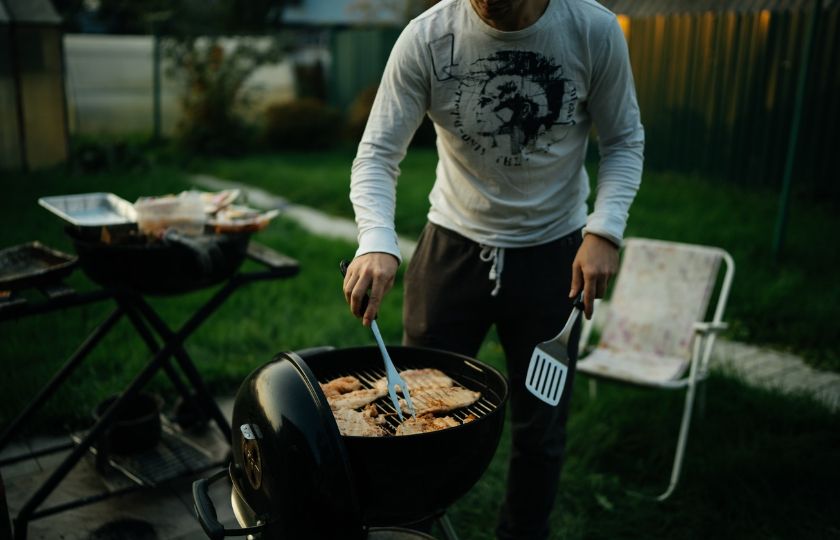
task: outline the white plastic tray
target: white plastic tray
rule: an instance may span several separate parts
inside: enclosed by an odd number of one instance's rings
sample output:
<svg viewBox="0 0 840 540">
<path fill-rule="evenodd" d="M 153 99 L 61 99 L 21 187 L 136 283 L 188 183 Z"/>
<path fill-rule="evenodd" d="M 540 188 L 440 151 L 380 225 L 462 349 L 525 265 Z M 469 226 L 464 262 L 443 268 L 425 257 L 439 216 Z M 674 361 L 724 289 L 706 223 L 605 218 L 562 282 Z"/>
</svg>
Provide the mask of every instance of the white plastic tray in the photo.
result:
<svg viewBox="0 0 840 540">
<path fill-rule="evenodd" d="M 43 197 L 38 200 L 40 205 L 69 223 L 79 227 L 100 227 L 104 226 L 137 223 L 137 212 L 131 203 L 111 193 L 88 193 L 83 194 Z"/>
</svg>

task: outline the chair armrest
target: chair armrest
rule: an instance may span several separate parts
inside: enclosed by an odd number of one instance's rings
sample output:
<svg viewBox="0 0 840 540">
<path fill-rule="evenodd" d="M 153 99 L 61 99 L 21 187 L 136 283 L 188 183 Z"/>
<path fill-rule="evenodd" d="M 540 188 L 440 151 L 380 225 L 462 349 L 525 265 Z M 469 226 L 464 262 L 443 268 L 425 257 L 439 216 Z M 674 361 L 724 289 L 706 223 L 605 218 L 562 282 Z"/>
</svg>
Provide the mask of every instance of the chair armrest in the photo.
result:
<svg viewBox="0 0 840 540">
<path fill-rule="evenodd" d="M 713 333 L 718 333 L 728 328 L 728 323 L 722 322 L 694 322 L 693 329 L 696 334 L 705 335 Z"/>
</svg>

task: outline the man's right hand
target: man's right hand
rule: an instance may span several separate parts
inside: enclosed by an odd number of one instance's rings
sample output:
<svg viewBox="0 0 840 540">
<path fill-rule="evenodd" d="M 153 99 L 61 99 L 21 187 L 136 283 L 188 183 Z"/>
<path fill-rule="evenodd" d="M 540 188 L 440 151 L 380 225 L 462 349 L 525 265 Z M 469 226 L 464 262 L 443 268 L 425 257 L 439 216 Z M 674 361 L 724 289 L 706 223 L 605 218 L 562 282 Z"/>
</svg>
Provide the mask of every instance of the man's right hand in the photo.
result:
<svg viewBox="0 0 840 540">
<path fill-rule="evenodd" d="M 383 297 L 392 288 L 400 261 L 392 254 L 377 252 L 362 255 L 354 259 L 348 267 L 343 284 L 343 290 L 345 298 L 355 316 L 361 318 L 364 325 L 369 326 L 376 316 Z M 369 302 L 363 314 L 362 312 L 363 298 L 370 289 Z"/>
</svg>

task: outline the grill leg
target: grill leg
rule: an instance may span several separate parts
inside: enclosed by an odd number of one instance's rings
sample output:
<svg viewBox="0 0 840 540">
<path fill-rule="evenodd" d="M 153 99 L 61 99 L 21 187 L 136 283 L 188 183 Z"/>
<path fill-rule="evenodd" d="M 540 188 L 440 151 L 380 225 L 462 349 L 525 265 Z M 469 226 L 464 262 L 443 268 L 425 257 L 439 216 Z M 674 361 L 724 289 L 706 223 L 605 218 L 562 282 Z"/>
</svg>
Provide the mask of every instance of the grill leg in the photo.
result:
<svg viewBox="0 0 840 540">
<path fill-rule="evenodd" d="M 156 340 L 138 313 L 128 305 L 121 304 L 129 319 L 153 355 L 159 353 L 160 347 Z M 178 392 L 187 403 L 192 401 L 194 397 L 168 359 L 166 359 L 161 366 Z"/>
<path fill-rule="evenodd" d="M 123 313 L 122 308 L 117 308 L 89 335 L 84 342 L 47 384 L 29 404 L 23 412 L 14 420 L 7 427 L 0 437 L 0 449 L 6 446 L 30 417 L 35 412 L 50 398 L 98 344 L 101 340 L 113 327 Z"/>
<path fill-rule="evenodd" d="M 438 520 L 438 523 L 441 529 L 446 540 L 458 540 L 458 537 L 447 515 L 444 512 Z"/>
<path fill-rule="evenodd" d="M 172 354 L 172 344 L 163 348 L 135 378 L 115 402 L 105 411 L 97 422 L 88 431 L 79 443 L 61 463 L 23 506 L 15 520 L 15 540 L 25 540 L 27 533 L 28 524 L 32 519 L 37 509 L 55 489 L 88 450 L 113 422 L 116 413 L 124 403 L 134 398 L 156 373 L 167 356 Z"/>
<path fill-rule="evenodd" d="M 222 289 L 191 317 L 178 332 L 173 332 L 154 311 L 145 300 L 139 297 L 135 298 L 133 302 L 145 319 L 164 340 L 182 372 L 194 389 L 207 414 L 213 419 L 228 442 L 232 441 L 232 434 L 230 426 L 203 381 L 200 374 L 183 347 L 184 340 L 219 306 L 235 287 L 229 284 Z"/>
</svg>

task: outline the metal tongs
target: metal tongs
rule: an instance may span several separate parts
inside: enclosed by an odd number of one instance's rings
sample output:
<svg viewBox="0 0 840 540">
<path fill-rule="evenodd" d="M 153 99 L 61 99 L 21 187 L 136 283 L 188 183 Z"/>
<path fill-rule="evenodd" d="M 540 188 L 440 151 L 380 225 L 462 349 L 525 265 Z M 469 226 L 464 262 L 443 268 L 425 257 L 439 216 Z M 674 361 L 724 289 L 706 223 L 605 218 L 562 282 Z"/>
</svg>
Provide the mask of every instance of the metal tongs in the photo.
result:
<svg viewBox="0 0 840 540">
<path fill-rule="evenodd" d="M 412 416 L 416 418 L 415 408 L 411 399 L 408 386 L 396 369 L 386 348 L 377 324 L 375 319 L 371 321 L 371 328 L 378 346 L 382 355 L 386 370 L 387 387 L 390 398 L 401 422 L 404 420 L 396 390 L 398 384 L 409 410 Z M 342 276 L 346 276 L 347 269 L 350 263 L 346 260 L 340 261 L 340 269 Z M 366 309 L 369 299 L 367 292 L 362 300 L 362 313 Z"/>
</svg>

